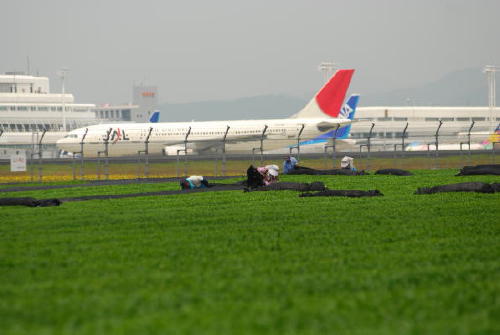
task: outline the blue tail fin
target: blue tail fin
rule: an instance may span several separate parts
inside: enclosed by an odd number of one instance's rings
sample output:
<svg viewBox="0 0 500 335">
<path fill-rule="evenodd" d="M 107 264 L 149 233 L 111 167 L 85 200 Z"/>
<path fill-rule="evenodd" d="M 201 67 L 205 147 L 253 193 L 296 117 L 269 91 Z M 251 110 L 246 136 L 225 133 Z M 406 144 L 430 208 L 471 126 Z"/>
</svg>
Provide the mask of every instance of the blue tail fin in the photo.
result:
<svg viewBox="0 0 500 335">
<path fill-rule="evenodd" d="M 149 120 L 150 123 L 158 123 L 159 121 L 160 111 L 154 111 Z"/>
<path fill-rule="evenodd" d="M 341 118 L 353 120 L 359 100 L 359 95 L 351 95 L 346 104 L 343 106 L 339 115 L 339 118 Z M 337 130 L 332 130 L 320 135 L 311 141 L 315 141 L 321 140 L 326 141 L 331 138 L 334 138 L 336 133 L 336 139 L 348 139 L 351 128 L 351 123 L 349 125 L 342 127 Z"/>
<path fill-rule="evenodd" d="M 347 118 L 348 119 L 353 120 L 359 100 L 359 95 L 351 95 L 349 99 L 346 104 L 342 107 L 341 112 L 341 117 Z M 346 126 L 339 129 L 338 128 L 337 135 L 336 139 L 347 139 L 349 135 L 351 128 L 351 124 L 350 124 Z M 335 133 L 333 130 L 331 138 L 332 137 L 334 137 Z"/>
<path fill-rule="evenodd" d="M 313 139 L 305 141 L 300 143 L 300 145 L 306 145 L 311 144 L 322 143 L 327 142 L 330 138 L 334 138 L 336 133 L 336 139 L 348 139 L 351 128 L 350 124 L 340 128 L 337 131 L 333 130 L 329 131 L 318 136 Z M 346 104 L 342 107 L 340 112 L 338 118 L 348 119 L 353 120 L 355 113 L 359 100 L 359 95 L 355 94 L 350 96 Z"/>
</svg>

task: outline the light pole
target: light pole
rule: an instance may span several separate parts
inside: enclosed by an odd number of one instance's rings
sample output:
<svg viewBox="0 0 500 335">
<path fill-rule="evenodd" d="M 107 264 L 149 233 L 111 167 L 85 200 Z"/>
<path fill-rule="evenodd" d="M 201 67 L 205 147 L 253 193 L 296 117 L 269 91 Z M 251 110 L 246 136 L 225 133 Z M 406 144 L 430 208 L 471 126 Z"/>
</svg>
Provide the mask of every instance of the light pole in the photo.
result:
<svg viewBox="0 0 500 335">
<path fill-rule="evenodd" d="M 335 63 L 333 62 L 323 62 L 319 64 L 318 69 L 319 71 L 323 72 L 324 80 L 325 84 L 331 76 L 335 70 L 336 69 L 340 67 Z"/>
<path fill-rule="evenodd" d="M 69 69 L 67 68 L 63 68 L 58 71 L 58 75 L 61 79 L 62 83 L 62 92 L 61 96 L 62 110 L 62 119 L 64 132 L 68 131 L 67 130 L 66 120 L 65 107 L 65 79 L 69 71 Z"/>
<path fill-rule="evenodd" d="M 496 84 L 495 80 L 496 72 L 500 70 L 500 66 L 490 65 L 486 65 L 483 70 L 484 73 L 486 73 L 488 84 L 488 104 L 490 113 L 489 117 L 490 121 L 490 131 L 493 132 L 494 130 L 495 124 L 493 119 L 494 111 L 496 104 Z"/>
</svg>

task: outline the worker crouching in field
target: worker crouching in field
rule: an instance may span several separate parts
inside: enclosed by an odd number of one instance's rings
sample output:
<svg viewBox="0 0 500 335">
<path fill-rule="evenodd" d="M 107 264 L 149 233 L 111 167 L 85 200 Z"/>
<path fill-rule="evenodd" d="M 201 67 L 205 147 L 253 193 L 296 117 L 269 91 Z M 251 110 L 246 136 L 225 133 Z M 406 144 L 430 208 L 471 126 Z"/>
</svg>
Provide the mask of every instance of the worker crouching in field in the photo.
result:
<svg viewBox="0 0 500 335">
<path fill-rule="evenodd" d="M 276 165 L 269 165 L 262 167 L 258 167 L 256 168 L 251 165 L 247 170 L 247 178 L 246 185 L 251 188 L 257 188 L 257 187 L 269 185 L 278 181 L 279 171 L 278 173 L 279 167 Z"/>
<path fill-rule="evenodd" d="M 287 156 L 285 159 L 285 161 L 283 163 L 283 174 L 287 174 L 295 169 L 298 163 L 297 159 L 295 157 L 291 156 Z"/>
<path fill-rule="evenodd" d="M 183 179 L 180 183 L 181 189 L 185 190 L 186 189 L 207 188 L 211 186 L 209 184 L 205 177 L 201 176 L 190 176 L 190 177 Z"/>
<path fill-rule="evenodd" d="M 352 157 L 346 156 L 342 158 L 341 163 L 341 169 L 349 170 L 353 172 L 357 172 L 357 170 L 354 166 L 354 160 Z"/>
<path fill-rule="evenodd" d="M 258 167 L 257 170 L 263 177 L 263 179 L 264 185 L 268 185 L 274 183 L 278 181 L 279 171 L 278 173 L 279 167 L 276 165 L 267 165 L 264 167 Z"/>
<path fill-rule="evenodd" d="M 295 157 L 291 156 L 287 156 L 284 161 L 283 164 L 283 174 L 296 174 L 297 172 L 301 172 L 305 174 L 314 174 L 315 169 L 298 165 L 298 161 Z"/>
</svg>

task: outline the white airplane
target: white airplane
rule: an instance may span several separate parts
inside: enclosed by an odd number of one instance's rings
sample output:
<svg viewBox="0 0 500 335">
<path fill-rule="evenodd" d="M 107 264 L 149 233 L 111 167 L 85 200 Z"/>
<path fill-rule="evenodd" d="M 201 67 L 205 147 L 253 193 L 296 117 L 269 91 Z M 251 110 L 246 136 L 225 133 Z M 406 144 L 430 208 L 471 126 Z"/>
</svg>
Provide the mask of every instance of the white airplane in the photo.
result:
<svg viewBox="0 0 500 335">
<path fill-rule="evenodd" d="M 474 133 L 476 135 L 483 135 L 486 137 L 479 143 L 471 143 L 470 150 L 489 150 L 493 149 L 494 144 L 500 143 L 500 123 L 493 133 L 488 132 Z M 406 145 L 405 151 L 432 151 L 436 150 L 435 144 L 425 144 L 418 142 L 414 142 Z M 456 151 L 461 150 L 469 150 L 468 144 L 462 141 L 463 144 L 457 143 L 446 143 L 438 145 L 438 149 L 443 151 L 450 150 Z M 462 136 L 467 133 L 461 133 Z"/>
<path fill-rule="evenodd" d="M 108 156 L 136 155 L 140 151 L 145 149 L 145 142 L 149 136 L 149 142 L 148 149 L 150 154 L 159 154 L 163 152 L 178 152 L 187 149 L 193 152 L 200 152 L 221 146 L 223 138 L 227 144 L 259 140 L 264 132 L 266 150 L 289 145 L 297 142 L 298 134 L 303 138 L 312 138 L 330 130 L 350 124 L 352 120 L 340 113 L 342 105 L 354 71 L 353 69 L 338 70 L 333 76 L 301 111 L 286 119 L 191 122 L 162 122 L 156 123 L 102 124 L 74 130 L 70 132 L 63 138 L 57 141 L 57 148 L 69 152 L 80 152 L 82 139 L 85 133 L 83 149 L 85 156 L 97 156 L 98 151 L 104 151 L 108 142 Z"/>
</svg>

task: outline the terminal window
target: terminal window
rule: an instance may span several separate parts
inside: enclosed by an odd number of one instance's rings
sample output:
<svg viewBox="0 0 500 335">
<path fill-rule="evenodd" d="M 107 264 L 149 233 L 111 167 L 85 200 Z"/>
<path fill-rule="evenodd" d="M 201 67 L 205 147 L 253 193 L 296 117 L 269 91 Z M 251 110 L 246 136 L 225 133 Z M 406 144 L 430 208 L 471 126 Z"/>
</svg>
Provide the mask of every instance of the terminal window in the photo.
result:
<svg viewBox="0 0 500 335">
<path fill-rule="evenodd" d="M 130 121 L 131 119 L 131 113 L 130 109 L 125 109 L 121 111 L 122 117 L 123 120 L 126 121 Z"/>
</svg>

